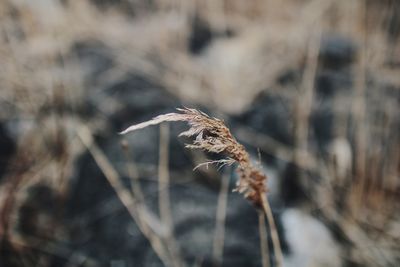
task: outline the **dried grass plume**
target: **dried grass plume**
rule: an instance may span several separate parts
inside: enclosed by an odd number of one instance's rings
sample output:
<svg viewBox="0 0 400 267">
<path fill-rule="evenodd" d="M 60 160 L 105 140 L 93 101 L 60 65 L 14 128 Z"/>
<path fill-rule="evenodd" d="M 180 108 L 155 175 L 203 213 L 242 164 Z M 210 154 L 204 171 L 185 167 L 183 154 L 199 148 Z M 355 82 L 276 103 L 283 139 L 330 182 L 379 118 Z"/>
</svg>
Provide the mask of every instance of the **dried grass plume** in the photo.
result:
<svg viewBox="0 0 400 267">
<path fill-rule="evenodd" d="M 222 120 L 208 116 L 208 115 L 196 109 L 183 108 L 177 109 L 178 113 L 171 113 L 160 115 L 148 121 L 131 126 L 120 134 L 126 134 L 149 126 L 158 124 L 169 121 L 186 121 L 191 127 L 186 131 L 182 133 L 178 136 L 195 137 L 193 144 L 188 144 L 186 147 L 193 149 L 201 149 L 205 151 L 224 154 L 227 158 L 216 161 L 204 163 L 206 164 L 215 163 L 224 165 L 237 163 L 237 171 L 239 175 L 236 191 L 243 193 L 245 197 L 258 207 L 262 207 L 262 197 L 266 190 L 266 181 L 267 177 L 258 169 L 253 166 L 250 160 L 250 157 L 243 146 L 235 139 L 228 128 Z"/>
<path fill-rule="evenodd" d="M 131 126 L 120 134 L 126 134 L 149 126 L 158 124 L 169 121 L 183 121 L 188 123 L 190 127 L 187 131 L 182 132 L 179 136 L 194 137 L 193 143 L 185 146 L 192 149 L 201 149 L 205 151 L 222 154 L 227 157 L 224 159 L 204 163 L 199 166 L 214 163 L 224 165 L 237 163 L 237 170 L 239 177 L 235 191 L 241 193 L 258 208 L 259 213 L 265 212 L 270 228 L 275 255 L 276 266 L 283 266 L 283 257 L 278 234 L 270 206 L 266 197 L 266 183 L 267 177 L 257 168 L 251 163 L 249 155 L 245 149 L 233 136 L 228 128 L 222 120 L 211 117 L 204 113 L 195 109 L 184 108 L 177 109 L 178 113 L 171 113 L 160 115 L 148 121 Z M 263 249 L 264 258 L 267 263 L 267 257 Z"/>
</svg>

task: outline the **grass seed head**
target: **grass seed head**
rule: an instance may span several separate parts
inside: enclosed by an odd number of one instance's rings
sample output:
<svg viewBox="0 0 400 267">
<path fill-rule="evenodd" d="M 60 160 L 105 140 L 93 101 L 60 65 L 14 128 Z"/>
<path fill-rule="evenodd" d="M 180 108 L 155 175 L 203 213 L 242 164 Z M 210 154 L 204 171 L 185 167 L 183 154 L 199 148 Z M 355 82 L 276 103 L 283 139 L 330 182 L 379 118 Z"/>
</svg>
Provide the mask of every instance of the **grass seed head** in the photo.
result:
<svg viewBox="0 0 400 267">
<path fill-rule="evenodd" d="M 177 113 L 171 113 L 160 115 L 148 121 L 133 125 L 124 130 L 121 134 L 126 134 L 152 125 L 156 125 L 163 122 L 174 121 L 184 121 L 188 123 L 190 127 L 187 131 L 182 132 L 179 136 L 194 137 L 193 143 L 185 146 L 190 149 L 201 149 L 205 151 L 226 155 L 226 158 L 211 162 L 223 165 L 237 163 L 237 170 L 239 177 L 235 191 L 241 193 L 256 206 L 261 206 L 261 195 L 266 192 L 266 181 L 267 177 L 251 163 L 249 155 L 243 146 L 234 138 L 229 129 L 222 120 L 215 118 L 209 116 L 203 112 L 195 109 L 183 108 L 177 109 Z"/>
</svg>

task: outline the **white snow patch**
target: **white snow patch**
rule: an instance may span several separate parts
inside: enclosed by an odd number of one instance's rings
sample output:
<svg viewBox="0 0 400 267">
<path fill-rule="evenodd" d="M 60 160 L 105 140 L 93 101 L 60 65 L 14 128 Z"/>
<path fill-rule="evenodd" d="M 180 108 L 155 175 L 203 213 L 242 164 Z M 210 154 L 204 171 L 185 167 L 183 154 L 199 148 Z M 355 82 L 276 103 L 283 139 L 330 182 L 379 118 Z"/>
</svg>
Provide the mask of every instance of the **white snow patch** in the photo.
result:
<svg viewBox="0 0 400 267">
<path fill-rule="evenodd" d="M 287 209 L 282 215 L 282 221 L 285 232 L 285 237 L 288 243 L 290 251 L 290 255 L 285 255 L 284 260 L 284 266 L 289 267 L 340 267 L 341 265 L 340 249 L 333 239 L 329 231 L 326 226 L 316 219 L 305 213 L 299 210 L 293 209 Z"/>
</svg>

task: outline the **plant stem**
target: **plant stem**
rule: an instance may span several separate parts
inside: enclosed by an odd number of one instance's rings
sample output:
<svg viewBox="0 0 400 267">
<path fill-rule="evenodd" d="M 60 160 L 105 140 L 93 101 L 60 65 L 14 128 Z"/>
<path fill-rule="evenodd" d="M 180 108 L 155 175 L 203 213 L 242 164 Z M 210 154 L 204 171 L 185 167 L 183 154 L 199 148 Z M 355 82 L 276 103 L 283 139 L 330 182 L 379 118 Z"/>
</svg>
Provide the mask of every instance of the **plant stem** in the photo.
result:
<svg viewBox="0 0 400 267">
<path fill-rule="evenodd" d="M 271 237 L 275 254 L 275 258 L 276 264 L 279 267 L 283 267 L 283 256 L 282 252 L 279 238 L 276 225 L 273 216 L 272 211 L 266 196 L 264 192 L 262 192 L 260 197 L 262 201 L 262 207 L 264 211 L 267 218 L 270 229 Z"/>
<path fill-rule="evenodd" d="M 260 247 L 262 259 L 262 266 L 265 267 L 270 267 L 269 250 L 267 236 L 267 231 L 265 225 L 265 216 L 264 211 L 260 210 L 258 210 L 259 227 L 260 239 Z"/>
</svg>

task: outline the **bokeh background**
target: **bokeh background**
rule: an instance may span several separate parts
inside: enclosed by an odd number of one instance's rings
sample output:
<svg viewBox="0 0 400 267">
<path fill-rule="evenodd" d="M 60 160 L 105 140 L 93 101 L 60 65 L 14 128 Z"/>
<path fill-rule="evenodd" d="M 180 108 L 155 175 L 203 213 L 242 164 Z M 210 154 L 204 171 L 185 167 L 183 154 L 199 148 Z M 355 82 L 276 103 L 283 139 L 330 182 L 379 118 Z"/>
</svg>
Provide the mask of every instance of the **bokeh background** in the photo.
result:
<svg viewBox="0 0 400 267">
<path fill-rule="evenodd" d="M 186 127 L 182 123 L 152 127 L 123 137 L 118 134 L 123 128 L 183 106 L 197 108 L 224 120 L 268 175 L 269 198 L 277 224 L 286 266 L 400 266 L 400 260 L 400 111 L 400 2 L 396 0 L 251 0 L 1 0 L 0 5 L 0 266 L 108 266 L 115 267 L 148 266 L 261 266 L 260 239 L 264 236 L 255 208 L 234 191 L 236 176 L 231 167 L 193 169 L 197 164 L 221 157 L 184 149 L 187 140 L 176 137 Z M 276 265 L 271 240 L 267 237 L 271 267 Z"/>
</svg>

